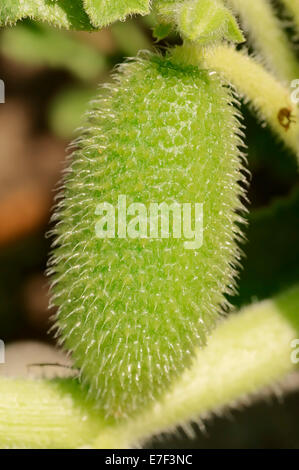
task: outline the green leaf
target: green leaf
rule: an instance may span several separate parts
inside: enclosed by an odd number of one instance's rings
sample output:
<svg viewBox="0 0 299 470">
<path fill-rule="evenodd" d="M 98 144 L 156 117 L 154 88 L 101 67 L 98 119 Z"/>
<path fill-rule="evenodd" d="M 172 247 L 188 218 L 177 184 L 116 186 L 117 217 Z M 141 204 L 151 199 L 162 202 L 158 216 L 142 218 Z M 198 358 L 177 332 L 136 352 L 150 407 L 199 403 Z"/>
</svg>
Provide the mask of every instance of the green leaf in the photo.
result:
<svg viewBox="0 0 299 470">
<path fill-rule="evenodd" d="M 150 0 L 82 0 L 86 11 L 89 16 L 92 23 L 97 29 L 118 20 L 124 20 L 129 15 L 136 14 L 147 15 L 150 11 Z"/>
<path fill-rule="evenodd" d="M 244 37 L 232 13 L 218 0 L 188 0 L 179 7 L 178 26 L 181 33 L 186 39 L 193 41 L 199 41 L 203 42 L 226 39 L 233 42 L 240 43 L 244 41 Z"/>
<path fill-rule="evenodd" d="M 83 119 L 84 113 L 89 102 L 95 96 L 96 92 L 94 88 L 85 88 L 79 87 L 77 88 L 63 89 L 54 99 L 50 107 L 48 117 L 49 121 L 49 125 L 53 133 L 59 137 L 65 139 L 70 139 L 79 127 L 79 126 L 83 124 Z"/>
<path fill-rule="evenodd" d="M 165 1 L 159 0 L 155 5 L 158 17 L 162 23 L 171 23 L 176 25 L 181 35 L 186 39 L 190 41 L 194 41 L 204 43 L 217 41 L 225 39 L 232 42 L 240 43 L 245 40 L 235 18 L 229 9 L 224 6 L 221 0 L 185 0 L 182 2 Z"/>
<path fill-rule="evenodd" d="M 82 30 L 90 30 L 94 29 L 82 5 L 82 0 L 49 0 L 23 0 L 21 3 L 20 0 L 5 0 L 0 7 L 0 26 L 12 25 L 16 23 L 17 21 L 28 17 L 40 21 L 45 21 L 53 25 L 67 29 Z"/>
<path fill-rule="evenodd" d="M 139 50 L 149 50 L 153 47 L 151 43 L 142 29 L 134 20 L 129 20 L 125 22 L 117 22 L 111 26 L 111 32 L 116 43 L 121 52 L 126 56 L 136 56 Z"/>
<path fill-rule="evenodd" d="M 21 2 L 18 0 L 7 0 L 4 5 L 0 5 L 0 26 L 13 25 L 19 20 L 29 17 L 36 20 L 45 21 L 53 25 L 67 29 L 82 30 L 91 30 L 100 28 L 118 20 L 123 20 L 129 15 L 136 14 L 140 14 L 144 15 L 150 13 L 150 0 L 54 0 L 25 0 Z"/>
</svg>

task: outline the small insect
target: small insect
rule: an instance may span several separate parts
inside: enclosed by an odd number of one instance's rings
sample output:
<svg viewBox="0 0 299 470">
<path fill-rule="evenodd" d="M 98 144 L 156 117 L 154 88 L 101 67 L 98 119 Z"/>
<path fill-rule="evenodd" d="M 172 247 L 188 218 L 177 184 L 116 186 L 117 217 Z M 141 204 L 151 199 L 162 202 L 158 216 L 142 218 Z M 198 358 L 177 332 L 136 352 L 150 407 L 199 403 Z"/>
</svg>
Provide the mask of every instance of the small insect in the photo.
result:
<svg viewBox="0 0 299 470">
<path fill-rule="evenodd" d="M 289 130 L 291 124 L 296 122 L 296 119 L 293 117 L 291 109 L 287 108 L 281 108 L 278 113 L 278 120 L 281 126 L 287 131 Z"/>
</svg>

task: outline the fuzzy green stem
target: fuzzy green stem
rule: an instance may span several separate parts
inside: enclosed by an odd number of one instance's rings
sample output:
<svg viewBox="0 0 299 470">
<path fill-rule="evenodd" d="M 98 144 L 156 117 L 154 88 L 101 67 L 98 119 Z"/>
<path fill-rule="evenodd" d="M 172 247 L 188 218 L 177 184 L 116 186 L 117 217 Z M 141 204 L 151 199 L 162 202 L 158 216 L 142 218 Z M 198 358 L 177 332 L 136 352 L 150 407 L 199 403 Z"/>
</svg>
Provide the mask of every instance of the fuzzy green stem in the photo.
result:
<svg viewBox="0 0 299 470">
<path fill-rule="evenodd" d="M 297 105 L 291 101 L 291 97 L 290 90 L 283 85 L 265 70 L 263 66 L 244 52 L 238 52 L 232 47 L 224 45 L 207 49 L 204 53 L 204 60 L 206 65 L 210 68 L 222 73 L 225 79 L 232 84 L 243 97 L 245 101 L 249 101 L 254 110 L 262 120 L 267 122 L 275 133 L 279 135 L 283 142 L 298 155 L 299 131 L 299 114 Z M 198 63 L 202 63 L 201 51 L 199 52 Z"/>
<path fill-rule="evenodd" d="M 256 49 L 261 55 L 270 69 L 281 79 L 285 81 L 290 81 L 299 77 L 299 66 L 298 61 L 285 33 L 282 28 L 282 26 L 273 9 L 269 0 L 225 0 L 230 7 L 239 15 L 244 29 L 248 31 L 251 41 Z"/>
<path fill-rule="evenodd" d="M 14 380 L 1 377 L 0 382 L 0 448 L 67 448 L 80 447 L 91 440 L 103 430 L 103 420 L 94 410 L 85 403 L 83 395 L 77 383 L 69 379 L 48 381 L 44 380 L 28 380 L 18 379 Z"/>
<path fill-rule="evenodd" d="M 192 367 L 186 372 L 161 401 L 135 418 L 125 422 L 109 425 L 86 401 L 76 382 L 68 380 L 43 381 L 0 379 L 0 447 L 28 447 L 33 448 L 74 447 L 125 448 L 142 444 L 147 439 L 158 433 L 175 429 L 177 425 L 186 425 L 189 421 L 200 417 L 204 418 L 214 412 L 248 399 L 248 395 L 257 392 L 264 387 L 269 387 L 295 369 L 296 365 L 291 360 L 292 349 L 291 342 L 299 336 L 299 286 L 270 301 L 265 301 L 245 308 L 238 314 L 234 314 L 220 324 L 210 339 L 207 348 L 198 351 Z"/>
</svg>

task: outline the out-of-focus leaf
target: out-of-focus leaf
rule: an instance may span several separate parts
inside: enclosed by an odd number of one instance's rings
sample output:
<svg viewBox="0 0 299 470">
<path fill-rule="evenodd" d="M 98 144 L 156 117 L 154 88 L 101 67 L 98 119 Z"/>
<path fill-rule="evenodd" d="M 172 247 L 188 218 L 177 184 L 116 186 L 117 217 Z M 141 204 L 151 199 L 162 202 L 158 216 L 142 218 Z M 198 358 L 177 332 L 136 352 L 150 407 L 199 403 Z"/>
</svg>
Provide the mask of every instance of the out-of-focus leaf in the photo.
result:
<svg viewBox="0 0 299 470">
<path fill-rule="evenodd" d="M 83 0 L 86 12 L 89 16 L 92 23 L 96 28 L 100 28 L 118 20 L 124 20 L 129 15 L 136 14 L 147 15 L 150 11 L 150 0 Z"/>
<path fill-rule="evenodd" d="M 147 49 L 151 49 L 151 43 L 146 36 L 142 30 L 133 20 L 124 22 L 118 22 L 111 26 L 111 31 L 119 47 L 124 55 L 129 56 L 135 56 L 140 50 Z"/>
<path fill-rule="evenodd" d="M 81 125 L 83 115 L 87 107 L 88 102 L 93 98 L 96 93 L 96 89 L 76 88 L 64 90 L 56 96 L 49 111 L 49 124 L 52 131 L 55 134 L 59 137 L 66 139 L 72 138 L 75 130 Z"/>
<path fill-rule="evenodd" d="M 248 240 L 247 244 L 243 247 L 246 257 L 244 260 L 244 268 L 241 274 L 239 286 L 239 295 L 231 301 L 238 306 L 248 304 L 254 299 L 261 300 L 276 294 L 299 281 L 299 187 L 287 198 L 281 199 L 273 203 L 270 207 L 254 211 L 249 216 L 249 227 L 246 235 Z"/>
<path fill-rule="evenodd" d="M 24 18 L 29 18 L 50 23 L 50 24 L 67 29 L 82 30 L 92 30 L 94 29 L 87 14 L 84 10 L 82 4 L 82 0 L 1 0 L 0 11 L 0 26 L 12 25 Z"/>
<path fill-rule="evenodd" d="M 157 24 L 157 25 L 153 30 L 153 36 L 159 41 L 165 38 L 169 35 L 172 30 L 172 24 L 162 23 L 161 24 Z"/>
<path fill-rule="evenodd" d="M 40 24 L 26 21 L 15 26 L 14 28 L 8 29 L 3 32 L 1 48 L 2 52 L 9 57 L 27 64 L 55 67 L 62 67 L 67 69 L 81 79 L 87 80 L 95 78 L 102 72 L 105 67 L 105 60 L 103 56 L 90 46 L 82 42 L 68 33 Z"/>
<path fill-rule="evenodd" d="M 154 28 L 157 24 L 157 19 L 155 13 L 152 11 L 151 13 L 141 18 L 141 22 L 148 28 Z"/>
</svg>

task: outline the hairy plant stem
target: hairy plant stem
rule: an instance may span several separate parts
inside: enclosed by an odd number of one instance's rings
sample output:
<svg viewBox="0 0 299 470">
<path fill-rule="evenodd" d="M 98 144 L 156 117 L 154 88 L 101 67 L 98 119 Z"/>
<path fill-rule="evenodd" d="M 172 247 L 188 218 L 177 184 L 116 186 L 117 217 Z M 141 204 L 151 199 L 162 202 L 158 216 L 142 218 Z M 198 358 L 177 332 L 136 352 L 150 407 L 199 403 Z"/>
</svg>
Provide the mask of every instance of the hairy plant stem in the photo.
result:
<svg viewBox="0 0 299 470">
<path fill-rule="evenodd" d="M 278 78 L 288 82 L 299 77 L 299 64 L 294 51 L 293 51 L 286 35 L 283 30 L 279 20 L 274 11 L 269 0 L 224 0 L 240 17 L 244 29 L 248 31 L 250 39 L 256 49 L 261 55 L 268 67 L 275 73 Z M 298 3 L 298 0 L 284 0 L 285 2 L 293 5 L 291 10 L 296 10 L 296 16 L 299 17 L 298 11 L 294 3 Z"/>
<path fill-rule="evenodd" d="M 127 421 L 116 423 L 104 421 L 99 412 L 95 411 L 91 404 L 87 403 L 76 381 L 67 380 L 37 381 L 0 378 L 0 444 L 2 448 L 11 447 L 49 448 L 58 447 L 126 448 L 140 445 L 156 434 L 173 430 L 179 425 L 185 426 L 191 420 L 202 419 L 226 407 L 247 403 L 250 396 L 265 387 L 270 387 L 297 367 L 291 360 L 292 347 L 291 342 L 299 336 L 299 285 L 272 300 L 264 301 L 243 309 L 222 322 L 210 338 L 206 349 L 198 350 L 192 366 L 163 398 L 150 409 Z"/>
<path fill-rule="evenodd" d="M 208 47 L 204 49 L 191 43 L 187 43 L 183 46 L 179 46 L 174 50 L 173 55 L 179 60 L 220 72 L 223 76 L 237 91 L 252 107 L 262 121 L 266 122 L 285 144 L 299 156 L 299 113 L 297 105 L 291 101 L 291 91 L 279 81 L 270 73 L 256 60 L 243 51 L 236 51 L 233 46 L 225 45 L 217 45 L 213 47 Z"/>
</svg>

